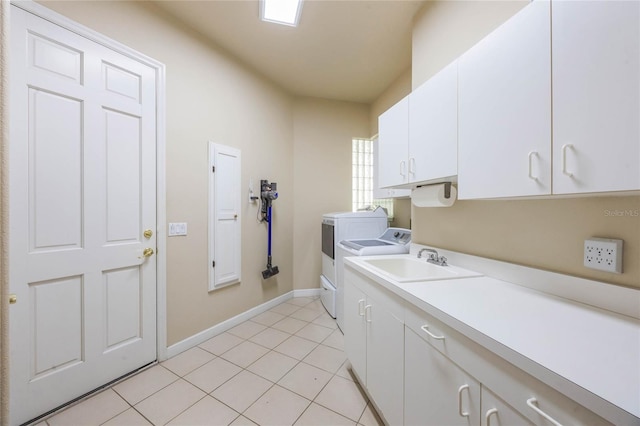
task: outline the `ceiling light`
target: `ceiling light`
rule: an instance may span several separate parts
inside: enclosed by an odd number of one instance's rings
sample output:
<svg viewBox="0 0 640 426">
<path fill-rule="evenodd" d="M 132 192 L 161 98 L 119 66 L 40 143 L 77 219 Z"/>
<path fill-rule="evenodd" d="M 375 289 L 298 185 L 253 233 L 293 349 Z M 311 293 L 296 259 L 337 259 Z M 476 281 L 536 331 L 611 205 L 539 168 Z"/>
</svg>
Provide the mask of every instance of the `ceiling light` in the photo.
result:
<svg viewBox="0 0 640 426">
<path fill-rule="evenodd" d="M 302 5 L 302 0 L 260 0 L 260 19 L 264 21 L 276 23 L 291 26 L 297 26 L 301 11 Z"/>
</svg>

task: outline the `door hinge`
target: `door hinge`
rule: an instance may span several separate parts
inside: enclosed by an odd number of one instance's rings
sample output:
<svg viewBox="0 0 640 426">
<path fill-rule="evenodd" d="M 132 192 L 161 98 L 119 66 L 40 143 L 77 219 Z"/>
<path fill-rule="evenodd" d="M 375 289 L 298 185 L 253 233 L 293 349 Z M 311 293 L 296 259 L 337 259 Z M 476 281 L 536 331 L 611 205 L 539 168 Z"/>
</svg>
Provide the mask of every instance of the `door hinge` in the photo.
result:
<svg viewBox="0 0 640 426">
<path fill-rule="evenodd" d="M 212 166 L 212 173 L 215 173 L 215 166 Z"/>
<path fill-rule="evenodd" d="M 215 268 L 215 261 L 212 261 L 212 267 Z"/>
</svg>

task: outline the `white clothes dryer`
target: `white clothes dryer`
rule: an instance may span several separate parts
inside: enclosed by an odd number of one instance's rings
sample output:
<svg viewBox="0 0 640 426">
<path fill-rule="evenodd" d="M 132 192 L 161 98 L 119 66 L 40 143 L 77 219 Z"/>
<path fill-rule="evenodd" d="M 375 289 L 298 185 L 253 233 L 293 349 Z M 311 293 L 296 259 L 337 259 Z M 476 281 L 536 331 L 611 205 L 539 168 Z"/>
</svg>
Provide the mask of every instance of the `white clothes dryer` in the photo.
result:
<svg viewBox="0 0 640 426">
<path fill-rule="evenodd" d="M 322 274 L 320 278 L 321 286 L 321 300 L 328 313 L 335 318 L 336 294 L 336 270 L 335 255 L 339 242 L 346 239 L 376 238 L 388 227 L 388 220 L 386 212 L 380 207 L 372 211 L 342 212 L 324 214 L 322 224 Z"/>
</svg>

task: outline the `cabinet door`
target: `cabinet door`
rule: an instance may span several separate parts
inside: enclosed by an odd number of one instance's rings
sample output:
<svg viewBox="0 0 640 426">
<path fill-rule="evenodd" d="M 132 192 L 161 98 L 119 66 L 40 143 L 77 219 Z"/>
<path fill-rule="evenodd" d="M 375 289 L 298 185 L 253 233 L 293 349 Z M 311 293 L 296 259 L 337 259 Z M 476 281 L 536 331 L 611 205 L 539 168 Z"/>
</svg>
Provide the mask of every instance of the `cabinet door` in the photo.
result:
<svg viewBox="0 0 640 426">
<path fill-rule="evenodd" d="M 411 93 L 409 107 L 409 141 L 408 178 L 410 182 L 420 182 L 449 177 L 457 175 L 457 143 L 458 131 L 457 108 L 457 61 L 445 68 Z"/>
<path fill-rule="evenodd" d="M 386 307 L 382 299 L 374 299 L 368 295 L 366 316 L 367 326 L 367 389 L 388 423 L 392 425 L 403 425 L 404 351 L 404 324 L 392 314 L 391 310 Z"/>
<path fill-rule="evenodd" d="M 366 368 L 367 364 L 366 349 L 366 324 L 364 318 L 364 311 L 366 300 L 365 294 L 352 284 L 350 278 L 352 274 L 349 270 L 345 268 L 344 273 L 344 331 L 345 351 L 353 370 L 357 375 L 363 386 L 366 386 Z"/>
<path fill-rule="evenodd" d="M 379 152 L 378 183 L 381 188 L 407 183 L 408 163 L 407 165 L 408 153 L 408 136 L 409 128 L 408 119 L 409 97 L 407 96 L 384 113 L 379 118 Z"/>
<path fill-rule="evenodd" d="M 458 166 L 459 198 L 464 199 L 543 195 L 551 193 L 551 102 L 550 3 L 544 0 L 538 0 L 531 3 L 459 58 L 459 149 Z"/>
<path fill-rule="evenodd" d="M 379 139 L 377 138 L 373 140 L 373 199 L 399 198 L 404 197 L 408 197 L 412 194 L 410 189 L 381 188 L 379 182 L 379 163 L 380 165 L 379 156 Z"/>
<path fill-rule="evenodd" d="M 554 141 L 553 192 L 559 194 L 589 192 L 632 190 L 640 189 L 640 9 L 639 1 L 583 1 L 577 2 L 559 1 L 553 3 L 553 135 Z"/>
<path fill-rule="evenodd" d="M 447 425 L 451 426 L 460 425 L 480 425 L 480 384 L 411 330 L 405 327 L 405 412 L 404 419 L 406 425 Z"/>
<path fill-rule="evenodd" d="M 507 404 L 487 388 L 483 384 L 481 403 L 482 407 L 481 414 L 482 415 L 481 422 L 481 426 L 496 426 L 519 425 L 533 425 L 533 423 L 528 420 L 512 407 Z"/>
</svg>

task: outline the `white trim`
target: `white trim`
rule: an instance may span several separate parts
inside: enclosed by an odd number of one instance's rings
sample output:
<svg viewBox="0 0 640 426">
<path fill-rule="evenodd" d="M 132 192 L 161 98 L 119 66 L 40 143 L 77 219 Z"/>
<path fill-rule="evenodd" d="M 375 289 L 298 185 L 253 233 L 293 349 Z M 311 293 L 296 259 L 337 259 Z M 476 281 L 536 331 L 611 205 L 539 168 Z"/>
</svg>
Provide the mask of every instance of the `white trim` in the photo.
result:
<svg viewBox="0 0 640 426">
<path fill-rule="evenodd" d="M 321 295 L 322 289 L 318 288 L 314 288 L 310 289 L 301 289 L 293 290 L 293 296 L 294 298 L 301 297 L 318 297 Z"/>
<path fill-rule="evenodd" d="M 167 239 L 166 200 L 166 72 L 164 64 L 158 63 L 156 71 L 157 95 L 156 93 L 157 106 L 156 123 L 157 127 L 156 158 L 156 234 L 157 260 L 156 275 L 157 279 L 156 290 L 157 319 L 156 323 L 157 331 L 157 357 L 159 362 L 167 359 Z"/>
<path fill-rule="evenodd" d="M 43 6 L 30 0 L 12 0 L 11 4 L 77 34 L 155 69 L 156 73 L 157 94 L 156 127 L 156 181 L 157 205 L 156 209 L 157 231 L 156 237 L 157 245 L 157 295 L 157 317 L 156 321 L 157 335 L 157 357 L 159 361 L 166 359 L 167 355 L 166 337 L 167 333 L 166 286 L 166 168 L 165 164 L 166 152 L 166 96 L 165 65 L 129 47 L 99 33 Z"/>
<path fill-rule="evenodd" d="M 98 32 L 66 17 L 31 0 L 11 0 L 11 4 L 48 21 L 104 46 L 137 61 L 156 69 L 160 67 L 164 68 L 164 64 L 129 47 Z"/>
<path fill-rule="evenodd" d="M 167 348 L 167 357 L 170 358 L 181 353 L 206 341 L 215 336 L 224 332 L 249 319 L 274 307 L 294 297 L 296 290 L 284 294 L 235 316 L 216 325 L 187 338 Z M 296 295 L 295 297 L 301 297 Z"/>
</svg>

